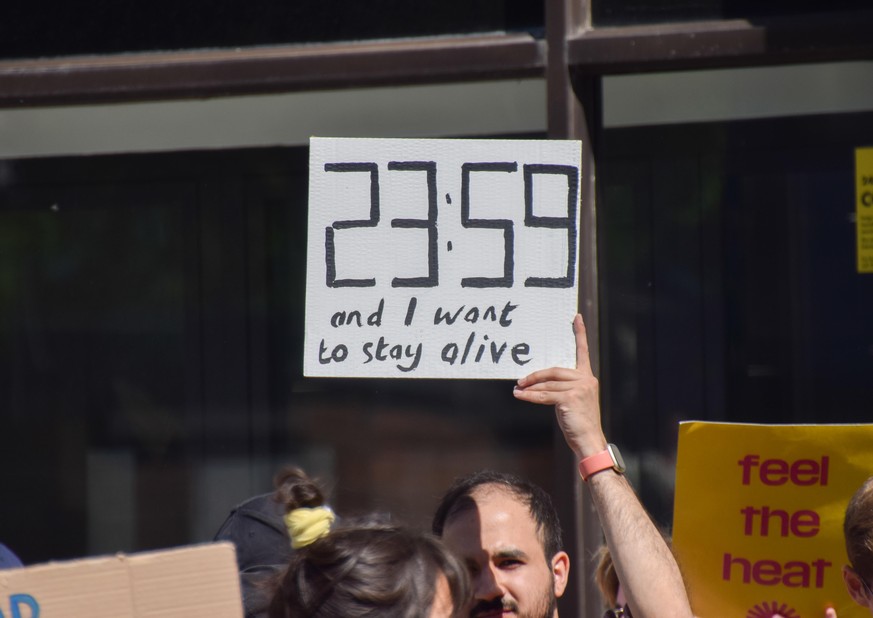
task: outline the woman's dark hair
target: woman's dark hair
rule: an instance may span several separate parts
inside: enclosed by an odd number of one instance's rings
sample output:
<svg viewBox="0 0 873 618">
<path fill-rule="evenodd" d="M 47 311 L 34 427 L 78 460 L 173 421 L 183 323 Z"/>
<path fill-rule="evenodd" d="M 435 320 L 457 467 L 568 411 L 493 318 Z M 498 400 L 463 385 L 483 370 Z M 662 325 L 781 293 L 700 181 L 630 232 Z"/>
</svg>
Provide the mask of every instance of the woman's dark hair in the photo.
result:
<svg viewBox="0 0 873 618">
<path fill-rule="evenodd" d="M 268 618 L 358 618 L 371 617 L 406 618 L 426 618 L 434 601 L 437 583 L 441 575 L 447 579 L 455 613 L 459 613 L 466 604 L 471 591 L 465 568 L 435 537 L 399 526 L 380 523 L 359 523 L 338 528 L 297 552 L 279 581 L 269 609 Z"/>
<path fill-rule="evenodd" d="M 858 574 L 866 582 L 873 580 L 873 476 L 865 481 L 852 497 L 846 509 L 844 523 L 844 532 L 847 556 L 852 566 Z"/>
<path fill-rule="evenodd" d="M 305 507 L 311 508 L 322 506 L 326 503 L 324 494 L 319 485 L 300 468 L 295 466 L 286 466 L 278 471 L 274 478 L 274 485 L 276 489 L 274 496 L 276 501 L 284 505 L 286 513 L 298 508 Z"/>
</svg>

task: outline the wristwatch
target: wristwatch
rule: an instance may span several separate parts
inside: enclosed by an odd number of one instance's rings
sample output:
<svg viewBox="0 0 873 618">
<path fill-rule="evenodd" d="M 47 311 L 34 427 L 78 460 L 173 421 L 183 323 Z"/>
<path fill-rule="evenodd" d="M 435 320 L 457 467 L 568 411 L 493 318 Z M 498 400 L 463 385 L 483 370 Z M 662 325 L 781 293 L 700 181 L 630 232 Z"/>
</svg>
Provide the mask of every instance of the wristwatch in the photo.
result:
<svg viewBox="0 0 873 618">
<path fill-rule="evenodd" d="M 579 471 L 583 480 L 586 481 L 593 475 L 597 473 L 608 469 L 612 469 L 618 474 L 624 473 L 626 469 L 625 463 L 617 446 L 610 443 L 604 451 L 582 459 L 579 464 Z"/>
</svg>

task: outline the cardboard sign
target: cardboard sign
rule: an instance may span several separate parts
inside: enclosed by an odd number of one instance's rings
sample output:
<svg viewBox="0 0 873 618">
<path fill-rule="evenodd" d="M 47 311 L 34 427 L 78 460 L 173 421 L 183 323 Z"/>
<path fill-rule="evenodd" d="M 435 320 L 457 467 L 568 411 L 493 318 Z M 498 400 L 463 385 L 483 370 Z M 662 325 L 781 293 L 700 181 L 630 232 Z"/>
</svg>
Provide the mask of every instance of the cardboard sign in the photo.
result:
<svg viewBox="0 0 873 618">
<path fill-rule="evenodd" d="M 857 148 L 856 153 L 856 228 L 857 250 L 857 268 L 859 273 L 873 273 L 873 148 Z"/>
<path fill-rule="evenodd" d="M 234 546 L 228 542 L 156 552 L 68 561 L 0 571 L 0 618 L 243 618 L 239 579 Z"/>
<path fill-rule="evenodd" d="M 570 141 L 490 140 L 311 139 L 305 356 L 304 373 L 308 376 L 451 378 L 517 378 L 541 367 L 576 365 L 571 323 L 577 309 L 579 213 L 581 143 Z"/>
<path fill-rule="evenodd" d="M 842 527 L 845 508 L 852 495 L 873 471 L 873 425 L 778 426 L 691 422 L 680 424 L 674 519 L 674 546 L 689 588 L 693 609 L 699 618 L 745 617 L 768 618 L 776 614 L 789 618 L 821 618 L 827 605 L 835 607 L 840 618 L 869 615 L 852 601 L 844 587 L 840 568 L 847 563 Z"/>
</svg>

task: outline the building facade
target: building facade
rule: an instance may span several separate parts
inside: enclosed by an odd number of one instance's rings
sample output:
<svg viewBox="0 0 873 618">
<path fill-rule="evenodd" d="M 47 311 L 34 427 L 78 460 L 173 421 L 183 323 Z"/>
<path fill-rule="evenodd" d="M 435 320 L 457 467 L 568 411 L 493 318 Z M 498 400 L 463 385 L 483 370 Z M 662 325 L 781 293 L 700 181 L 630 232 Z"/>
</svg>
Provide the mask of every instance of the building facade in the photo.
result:
<svg viewBox="0 0 873 618">
<path fill-rule="evenodd" d="M 0 455 L 5 508 L 0 536 L 27 562 L 208 541 L 234 503 L 270 488 L 271 475 L 283 464 L 296 463 L 327 480 L 339 512 L 389 511 L 416 525 L 425 525 L 443 489 L 458 475 L 483 467 L 515 471 L 536 480 L 556 496 L 577 566 L 599 542 L 597 525 L 550 414 L 515 402 L 508 381 L 311 380 L 302 376 L 308 136 L 573 138 L 583 140 L 580 300 L 601 382 L 606 430 L 627 455 L 635 485 L 659 524 L 670 529 L 676 425 L 681 420 L 793 423 L 867 422 L 873 393 L 873 276 L 857 268 L 855 152 L 873 143 L 873 13 L 862 2 L 774 3 L 648 0 L 415 2 L 251 4 L 226 0 L 217 4 L 102 5 L 47 15 L 36 6 L 17 9 L 0 26 Z M 587 568 L 577 568 L 565 612 L 600 615 Z"/>
</svg>

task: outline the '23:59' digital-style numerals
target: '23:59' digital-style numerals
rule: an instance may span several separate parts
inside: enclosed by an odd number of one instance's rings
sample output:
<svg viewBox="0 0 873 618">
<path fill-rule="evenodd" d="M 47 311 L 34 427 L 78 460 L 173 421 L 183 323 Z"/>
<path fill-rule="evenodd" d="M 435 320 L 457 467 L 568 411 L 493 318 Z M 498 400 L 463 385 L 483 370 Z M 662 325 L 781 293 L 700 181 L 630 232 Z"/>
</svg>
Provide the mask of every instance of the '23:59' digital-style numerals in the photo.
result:
<svg viewBox="0 0 873 618">
<path fill-rule="evenodd" d="M 524 282 L 524 287 L 567 288 L 574 286 L 576 262 L 578 179 L 579 171 L 577 166 L 550 164 L 523 164 L 524 181 L 525 227 L 565 229 L 567 234 L 567 271 L 556 277 L 528 277 Z M 461 223 L 464 228 L 502 230 L 504 243 L 503 277 L 467 277 L 461 279 L 461 286 L 469 288 L 511 288 L 514 284 L 515 259 L 514 222 L 509 219 L 484 219 L 471 217 L 470 183 L 473 174 L 502 173 L 518 173 L 518 162 L 469 162 L 462 164 L 462 180 Z M 436 161 L 391 161 L 386 165 L 389 172 L 425 172 L 428 200 L 427 219 L 397 218 L 391 220 L 391 228 L 422 229 L 427 231 L 428 276 L 412 277 L 393 277 L 391 286 L 397 288 L 430 288 L 439 286 L 437 179 Z M 376 278 L 339 278 L 336 269 L 336 230 L 377 227 L 380 220 L 379 166 L 374 162 L 340 162 L 324 164 L 324 171 L 339 173 L 370 173 L 370 207 L 369 218 L 356 220 L 337 220 L 325 229 L 326 285 L 333 288 L 352 287 L 372 287 L 376 285 Z M 536 215 L 533 211 L 533 182 L 536 175 L 561 175 L 567 178 L 567 215 L 562 217 Z"/>
</svg>

